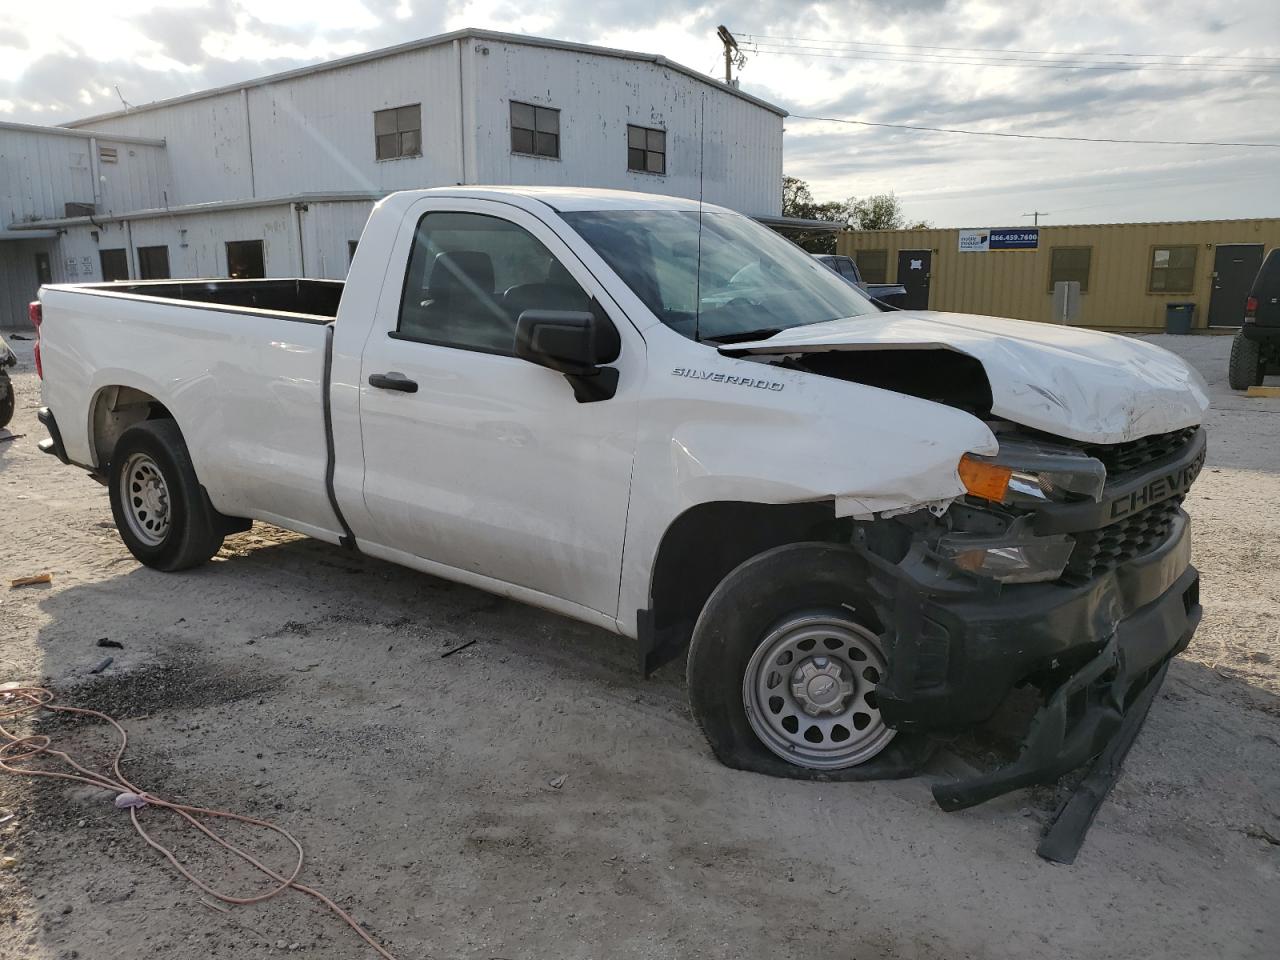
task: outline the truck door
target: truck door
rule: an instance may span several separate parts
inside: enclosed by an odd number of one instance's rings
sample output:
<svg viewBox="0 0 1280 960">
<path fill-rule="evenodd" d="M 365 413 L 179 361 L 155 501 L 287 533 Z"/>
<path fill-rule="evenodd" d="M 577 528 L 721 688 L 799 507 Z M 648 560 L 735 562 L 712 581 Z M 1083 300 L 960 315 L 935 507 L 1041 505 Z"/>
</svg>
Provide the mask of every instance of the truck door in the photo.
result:
<svg viewBox="0 0 1280 960">
<path fill-rule="evenodd" d="M 432 562 L 543 593 L 610 616 L 616 615 L 622 549 L 637 421 L 635 395 L 644 366 L 644 342 L 606 292 L 556 234 L 533 215 L 502 202 L 433 198 L 411 208 L 396 242 L 373 327 L 364 348 L 359 389 L 364 461 L 364 515 L 351 521 L 357 537 Z M 610 399 L 579 404 L 564 375 L 514 356 L 515 319 L 526 309 L 585 311 L 594 297 L 610 316 L 622 339 L 618 393 Z"/>
</svg>

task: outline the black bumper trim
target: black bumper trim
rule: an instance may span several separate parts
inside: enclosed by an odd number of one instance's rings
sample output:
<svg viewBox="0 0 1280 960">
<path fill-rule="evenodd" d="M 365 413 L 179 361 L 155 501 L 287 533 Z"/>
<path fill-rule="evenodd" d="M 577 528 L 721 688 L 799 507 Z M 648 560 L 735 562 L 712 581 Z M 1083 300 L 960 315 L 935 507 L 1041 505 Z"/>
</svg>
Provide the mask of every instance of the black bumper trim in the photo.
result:
<svg viewBox="0 0 1280 960">
<path fill-rule="evenodd" d="M 41 452 L 54 456 L 65 465 L 72 465 L 66 452 L 56 420 L 50 408 L 44 406 L 38 410 L 37 418 L 48 430 L 50 437 L 36 444 Z"/>
<path fill-rule="evenodd" d="M 1245 323 L 1240 329 L 1239 333 L 1244 339 L 1262 343 L 1271 343 L 1280 342 L 1280 326 L 1260 325 L 1253 323 Z"/>
</svg>

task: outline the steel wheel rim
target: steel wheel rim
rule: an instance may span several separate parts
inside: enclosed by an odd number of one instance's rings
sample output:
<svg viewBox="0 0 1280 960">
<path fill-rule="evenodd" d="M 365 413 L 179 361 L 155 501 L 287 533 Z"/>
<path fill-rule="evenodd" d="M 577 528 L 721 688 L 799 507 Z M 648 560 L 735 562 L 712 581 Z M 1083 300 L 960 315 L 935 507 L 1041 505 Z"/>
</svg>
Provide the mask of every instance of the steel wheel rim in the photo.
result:
<svg viewBox="0 0 1280 960">
<path fill-rule="evenodd" d="M 887 671 L 877 636 L 851 619 L 831 613 L 810 613 L 787 619 L 769 632 L 750 658 L 743 679 L 743 701 L 749 723 L 760 740 L 771 752 L 800 767 L 828 770 L 858 765 L 879 754 L 897 733 L 883 722 L 876 698 L 876 687 Z"/>
<path fill-rule="evenodd" d="M 151 457 L 143 453 L 134 453 L 129 456 L 121 473 L 119 490 L 126 522 L 132 535 L 148 546 L 158 546 L 164 541 L 171 523 L 172 506 L 167 483 L 159 467 Z"/>
</svg>

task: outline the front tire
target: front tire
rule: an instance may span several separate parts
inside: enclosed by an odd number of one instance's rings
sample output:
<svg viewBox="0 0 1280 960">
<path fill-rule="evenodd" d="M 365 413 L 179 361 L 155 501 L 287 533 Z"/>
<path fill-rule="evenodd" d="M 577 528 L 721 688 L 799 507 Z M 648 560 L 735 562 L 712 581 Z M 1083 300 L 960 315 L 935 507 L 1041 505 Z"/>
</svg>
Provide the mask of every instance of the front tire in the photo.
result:
<svg viewBox="0 0 1280 960">
<path fill-rule="evenodd" d="M 1264 370 L 1259 343 L 1255 341 L 1247 339 L 1241 334 L 1236 334 L 1233 339 L 1229 362 L 1229 386 L 1235 390 L 1244 390 L 1251 386 L 1261 385 L 1264 378 Z"/>
<path fill-rule="evenodd" d="M 214 555 L 223 542 L 222 526 L 197 477 L 181 432 L 172 420 L 143 421 L 127 429 L 118 439 L 111 457 L 108 485 L 113 516 L 122 541 L 140 562 L 161 571 L 177 571 L 199 565 Z"/>
<path fill-rule="evenodd" d="M 688 691 L 693 712 L 716 757 L 728 766 L 784 776 L 828 776 L 867 764 L 887 748 L 897 732 L 885 723 L 876 701 L 876 688 L 888 667 L 870 607 L 860 595 L 861 563 L 850 548 L 830 544 L 802 543 L 774 548 L 746 562 L 730 573 L 709 598 L 694 629 L 687 667 Z"/>
<path fill-rule="evenodd" d="M 2 372 L 0 376 L 0 411 L 0 429 L 8 426 L 15 412 L 16 398 L 11 379 L 7 372 Z"/>
</svg>

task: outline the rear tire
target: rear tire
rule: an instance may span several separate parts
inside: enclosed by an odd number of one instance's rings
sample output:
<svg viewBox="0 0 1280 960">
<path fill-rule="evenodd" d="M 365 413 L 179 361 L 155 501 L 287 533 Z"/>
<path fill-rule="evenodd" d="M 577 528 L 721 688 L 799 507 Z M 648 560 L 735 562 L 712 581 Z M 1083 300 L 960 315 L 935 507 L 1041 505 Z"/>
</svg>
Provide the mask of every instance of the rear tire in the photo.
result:
<svg viewBox="0 0 1280 960">
<path fill-rule="evenodd" d="M 164 571 L 176 571 L 202 564 L 215 554 L 223 542 L 223 527 L 198 480 L 180 429 L 172 420 L 152 420 L 133 425 L 120 436 L 111 457 L 108 485 L 113 516 L 122 541 L 142 564 Z"/>
<path fill-rule="evenodd" d="M 11 379 L 7 372 L 1 372 L 0 377 L 0 399 L 0 428 L 6 427 L 11 420 L 15 411 L 16 399 Z"/>
<path fill-rule="evenodd" d="M 1261 385 L 1265 375 L 1259 344 L 1255 341 L 1247 339 L 1240 333 L 1233 338 L 1229 362 L 1229 384 L 1232 389 L 1244 390 L 1251 386 Z"/>
<path fill-rule="evenodd" d="M 893 741 L 896 731 L 884 723 L 876 702 L 876 687 L 886 672 L 885 657 L 871 609 L 860 594 L 862 563 L 850 548 L 817 542 L 783 545 L 752 558 L 731 572 L 710 596 L 694 628 L 687 668 L 688 692 L 693 713 L 717 758 L 728 766 L 788 777 L 836 778 L 873 760 Z"/>
</svg>

